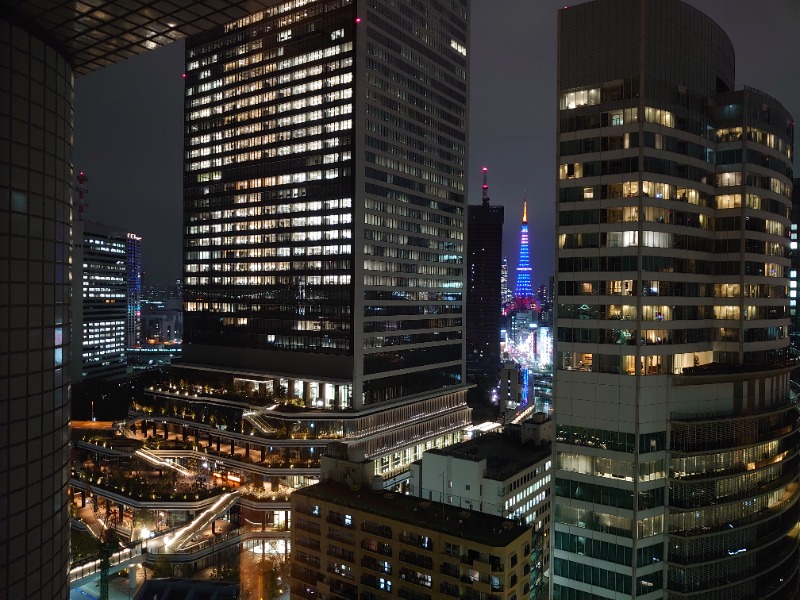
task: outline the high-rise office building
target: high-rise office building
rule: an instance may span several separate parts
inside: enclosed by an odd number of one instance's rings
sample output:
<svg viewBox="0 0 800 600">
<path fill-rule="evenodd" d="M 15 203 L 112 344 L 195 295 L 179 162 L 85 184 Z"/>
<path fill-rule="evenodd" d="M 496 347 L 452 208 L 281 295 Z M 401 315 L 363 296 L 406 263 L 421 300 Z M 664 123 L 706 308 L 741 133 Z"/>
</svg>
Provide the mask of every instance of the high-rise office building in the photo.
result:
<svg viewBox="0 0 800 600">
<path fill-rule="evenodd" d="M 800 342 L 800 311 L 797 304 L 800 287 L 800 251 L 798 247 L 800 228 L 800 179 L 796 178 L 793 181 L 789 255 L 790 259 L 789 282 L 789 315 L 790 321 L 789 330 L 791 348 L 797 349 Z"/>
<path fill-rule="evenodd" d="M 125 375 L 127 368 L 126 356 L 128 307 L 128 262 L 127 237 L 125 233 L 112 227 L 97 223 L 80 220 L 73 223 L 74 236 L 72 276 L 73 288 L 73 339 L 81 341 L 73 361 L 72 381 L 88 379 L 116 377 Z"/>
<path fill-rule="evenodd" d="M 753 88 L 734 88 L 734 48 L 724 31 L 703 13 L 677 0 L 598 0 L 559 11 L 558 95 L 557 336 L 554 373 L 557 414 L 556 502 L 554 519 L 553 598 L 559 600 L 614 598 L 798 598 L 798 418 L 789 384 L 787 290 L 793 120 L 776 100 Z"/>
<path fill-rule="evenodd" d="M 127 240 L 127 348 L 136 348 L 141 346 L 142 340 L 141 305 L 142 301 L 142 274 L 141 237 L 132 233 L 127 233 Z"/>
<path fill-rule="evenodd" d="M 481 204 L 468 206 L 467 265 L 467 301 L 466 305 L 467 325 L 467 367 L 471 374 L 485 374 L 495 379 L 500 369 L 500 326 L 502 305 L 501 292 L 502 238 L 504 207 L 490 205 L 486 172 L 484 167 L 483 200 Z"/>
<path fill-rule="evenodd" d="M 228 388 L 248 383 L 278 396 L 283 391 L 304 405 L 306 419 L 326 418 L 325 438 L 343 437 L 375 460 L 377 473 L 400 476 L 427 446 L 451 443 L 470 416 L 466 406 L 464 320 L 466 203 L 465 199 L 468 77 L 468 2 L 460 0 L 444 4 L 341 0 L 284 2 L 189 39 L 186 46 L 186 68 L 184 240 L 185 300 L 183 366 L 188 378 L 220 377 Z M 271 410 L 268 417 L 290 425 L 298 419 L 296 408 Z"/>
</svg>

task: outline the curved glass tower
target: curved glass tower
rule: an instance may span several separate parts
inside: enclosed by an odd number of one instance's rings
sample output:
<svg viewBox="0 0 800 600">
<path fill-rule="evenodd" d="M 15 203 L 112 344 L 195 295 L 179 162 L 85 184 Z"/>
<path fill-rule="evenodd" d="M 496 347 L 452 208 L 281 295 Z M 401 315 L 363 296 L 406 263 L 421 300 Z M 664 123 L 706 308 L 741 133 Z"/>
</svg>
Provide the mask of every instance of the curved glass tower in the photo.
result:
<svg viewBox="0 0 800 600">
<path fill-rule="evenodd" d="M 559 119 L 557 241 L 557 335 L 555 387 L 558 427 L 552 597 L 561 600 L 632 597 L 728 599 L 797 598 L 798 415 L 789 386 L 787 287 L 793 119 L 777 101 L 753 88 L 734 89 L 734 50 L 724 31 L 701 12 L 677 0 L 600 0 L 559 11 Z"/>
<path fill-rule="evenodd" d="M 69 502 L 67 490 L 70 444 L 70 362 L 75 346 L 71 345 L 70 266 L 72 258 L 72 165 L 74 76 L 79 76 L 248 14 L 270 0 L 234 0 L 223 2 L 197 0 L 66 3 L 59 0 L 4 0 L 0 5 L 0 245 L 0 589 L 7 598 L 53 599 L 69 597 Z"/>
</svg>

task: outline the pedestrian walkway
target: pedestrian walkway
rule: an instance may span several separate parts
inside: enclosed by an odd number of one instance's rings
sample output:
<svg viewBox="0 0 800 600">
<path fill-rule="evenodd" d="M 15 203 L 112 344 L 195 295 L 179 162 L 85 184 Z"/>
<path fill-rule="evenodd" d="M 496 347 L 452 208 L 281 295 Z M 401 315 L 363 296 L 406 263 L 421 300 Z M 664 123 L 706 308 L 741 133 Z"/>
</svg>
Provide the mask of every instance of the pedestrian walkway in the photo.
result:
<svg viewBox="0 0 800 600">
<path fill-rule="evenodd" d="M 136 593 L 145 580 L 145 570 L 141 568 L 136 568 L 136 585 L 132 590 L 130 587 L 128 574 L 123 577 L 114 574 L 109 576 L 109 600 L 130 600 L 135 597 Z M 100 593 L 100 583 L 99 580 L 85 585 L 79 588 L 72 589 L 70 593 L 70 600 L 98 600 Z M 147 579 L 152 579 L 153 575 L 151 570 L 147 569 Z"/>
</svg>

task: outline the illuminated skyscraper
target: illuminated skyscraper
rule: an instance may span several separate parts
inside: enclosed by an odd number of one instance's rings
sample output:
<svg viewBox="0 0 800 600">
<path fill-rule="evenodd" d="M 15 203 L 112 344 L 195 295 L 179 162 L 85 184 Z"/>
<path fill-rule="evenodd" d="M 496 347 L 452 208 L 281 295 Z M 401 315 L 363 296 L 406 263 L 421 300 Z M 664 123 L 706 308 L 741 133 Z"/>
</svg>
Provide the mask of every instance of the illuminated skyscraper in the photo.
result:
<svg viewBox="0 0 800 600">
<path fill-rule="evenodd" d="M 515 297 L 519 299 L 531 298 L 533 294 L 531 279 L 532 270 L 530 264 L 528 230 L 527 207 L 527 198 L 525 198 L 523 205 L 523 213 L 520 237 L 520 241 L 519 260 L 517 268 L 517 277 L 515 291 Z"/>
<path fill-rule="evenodd" d="M 508 283 L 508 261 L 507 257 L 502 257 L 501 267 L 500 294 L 503 307 L 513 298 L 513 294 L 509 288 Z"/>
<path fill-rule="evenodd" d="M 464 316 L 466 204 L 465 200 L 468 78 L 468 3 L 464 0 L 441 3 L 286 1 L 188 40 L 186 48 L 184 243 L 185 304 L 183 368 L 204 376 L 223 372 L 232 387 L 245 380 L 301 400 L 309 415 L 345 421 L 345 437 L 376 461 L 376 472 L 397 475 L 430 444 L 450 443 L 470 415 L 466 406 Z M 295 423 L 295 411 L 272 410 L 269 417 Z M 372 436 L 364 436 L 367 413 L 373 421 Z"/>
<path fill-rule="evenodd" d="M 553 600 L 598 600 L 602 598 L 774 600 L 798 598 L 798 413 L 789 381 L 787 287 L 792 165 L 793 119 L 778 101 L 753 88 L 734 89 L 734 48 L 724 30 L 698 10 L 678 0 L 598 0 L 559 11 L 558 101 L 559 108 L 556 331 L 554 386 L 557 426 L 553 572 Z"/>
<path fill-rule="evenodd" d="M 127 369 L 126 355 L 128 304 L 128 283 L 127 238 L 124 232 L 102 224 L 80 220 L 73 223 L 74 242 L 73 253 L 73 338 L 82 341 L 73 360 L 73 381 L 124 376 Z"/>
<path fill-rule="evenodd" d="M 142 296 L 142 274 L 141 237 L 132 233 L 127 233 L 127 240 L 127 348 L 138 348 L 142 342 L 141 308 Z"/>
</svg>

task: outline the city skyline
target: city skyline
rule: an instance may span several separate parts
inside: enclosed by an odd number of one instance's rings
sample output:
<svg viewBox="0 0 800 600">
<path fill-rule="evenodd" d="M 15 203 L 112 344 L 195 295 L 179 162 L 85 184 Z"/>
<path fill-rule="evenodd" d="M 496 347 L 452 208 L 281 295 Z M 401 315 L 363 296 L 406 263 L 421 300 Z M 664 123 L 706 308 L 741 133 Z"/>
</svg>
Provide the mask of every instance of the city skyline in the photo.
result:
<svg viewBox="0 0 800 600">
<path fill-rule="evenodd" d="M 145 280 L 155 283 L 169 283 L 181 275 L 181 239 L 183 123 L 183 42 L 178 42 L 76 80 L 76 125 L 75 168 L 86 171 L 90 177 L 87 218 L 112 224 L 122 215 L 130 222 L 130 228 L 143 235 Z M 474 31 L 470 58 L 472 77 L 468 203 L 481 203 L 481 167 L 490 167 L 492 204 L 505 206 L 507 223 L 519 223 L 522 216 L 522 199 L 527 188 L 530 219 L 532 286 L 546 283 L 553 270 L 553 227 L 556 172 L 552 149 L 555 142 L 556 90 L 556 13 L 564 4 L 555 0 L 533 3 L 523 0 L 503 0 L 507 10 L 498 11 L 494 3 L 474 2 L 473 13 Z M 691 0 L 687 2 L 706 13 L 729 34 L 737 50 L 737 83 L 767 90 L 797 118 L 800 113 L 800 62 L 775 61 L 774 56 L 800 56 L 800 42 L 794 32 L 800 31 L 800 5 L 787 0 L 777 0 L 757 7 L 762 18 L 753 20 L 745 11 L 730 10 L 730 0 Z M 517 264 L 517 232 L 506 228 L 503 253 L 513 267 Z M 756 8 L 755 1 L 736 0 L 736 6 Z M 756 41 L 770 39 L 769 47 Z M 508 275 L 515 281 L 515 271 Z"/>
</svg>

